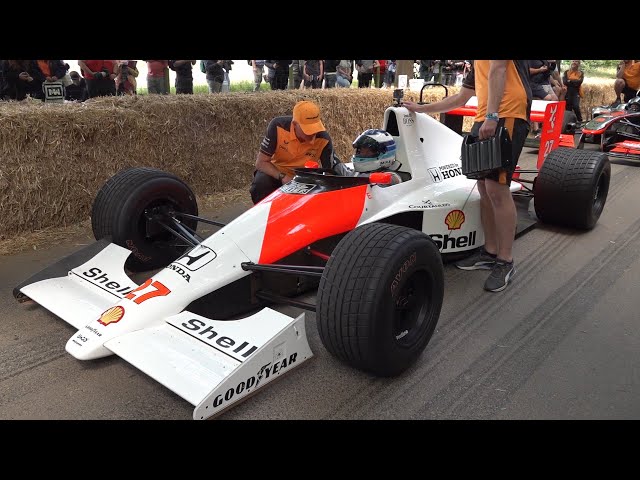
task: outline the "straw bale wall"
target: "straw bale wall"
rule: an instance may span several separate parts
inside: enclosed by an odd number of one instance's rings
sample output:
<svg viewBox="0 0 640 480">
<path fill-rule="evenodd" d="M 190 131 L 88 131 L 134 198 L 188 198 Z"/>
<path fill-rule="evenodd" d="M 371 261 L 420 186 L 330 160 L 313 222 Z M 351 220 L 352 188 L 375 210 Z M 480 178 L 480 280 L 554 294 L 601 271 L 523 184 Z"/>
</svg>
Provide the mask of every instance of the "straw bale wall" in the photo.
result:
<svg viewBox="0 0 640 480">
<path fill-rule="evenodd" d="M 332 137 L 337 155 L 345 161 L 352 155 L 352 140 L 365 129 L 382 127 L 384 109 L 393 103 L 392 90 L 356 89 L 333 89 L 327 90 L 269 91 L 251 93 L 239 92 L 211 95 L 180 95 L 95 98 L 82 104 L 70 103 L 54 105 L 37 102 L 0 102 L 0 240 L 49 227 L 67 226 L 89 219 L 93 198 L 104 182 L 119 170 L 134 166 L 155 167 L 174 173 L 186 181 L 198 196 L 220 194 L 238 188 L 248 188 L 260 142 L 272 117 L 290 113 L 294 104 L 301 99 L 313 99 L 320 104 L 324 123 Z M 612 86 L 585 86 L 584 115 L 592 106 L 605 103 L 611 98 Z M 444 97 L 443 88 L 431 88 L 424 91 L 422 100 L 432 102 Z M 418 94 L 407 90 L 404 97 L 417 100 Z M 470 128 L 470 119 L 465 119 L 465 130 Z M 451 87 L 448 94 L 454 94 L 459 89 Z"/>
</svg>

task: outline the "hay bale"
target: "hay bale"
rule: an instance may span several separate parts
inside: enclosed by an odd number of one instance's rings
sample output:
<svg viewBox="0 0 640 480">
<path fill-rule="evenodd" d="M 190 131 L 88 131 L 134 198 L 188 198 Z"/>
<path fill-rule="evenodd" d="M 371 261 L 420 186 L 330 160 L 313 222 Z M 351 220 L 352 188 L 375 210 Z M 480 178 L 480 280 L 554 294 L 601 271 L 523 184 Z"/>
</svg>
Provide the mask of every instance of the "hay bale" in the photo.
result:
<svg viewBox="0 0 640 480">
<path fill-rule="evenodd" d="M 589 84 L 583 83 L 583 96 L 581 99 L 581 111 L 583 119 L 586 120 L 591 118 L 591 112 L 592 108 L 602 105 L 608 105 L 615 99 L 614 83 L 613 79 L 607 82 L 600 82 L 596 84 Z"/>
</svg>

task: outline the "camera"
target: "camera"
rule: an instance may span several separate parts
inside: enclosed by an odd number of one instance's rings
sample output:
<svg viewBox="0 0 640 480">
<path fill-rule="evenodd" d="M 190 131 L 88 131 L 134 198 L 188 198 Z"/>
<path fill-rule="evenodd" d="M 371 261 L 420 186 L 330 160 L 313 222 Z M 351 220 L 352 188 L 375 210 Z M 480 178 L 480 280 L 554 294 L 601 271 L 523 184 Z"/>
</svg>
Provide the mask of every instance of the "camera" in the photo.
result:
<svg viewBox="0 0 640 480">
<path fill-rule="evenodd" d="M 97 72 L 95 72 L 93 76 L 94 76 L 95 79 L 101 79 L 106 78 L 110 75 L 107 69 L 102 69 L 101 71 Z"/>
<path fill-rule="evenodd" d="M 123 63 L 122 65 L 121 63 L 120 80 L 123 83 L 127 81 L 129 72 L 128 67 L 128 63 Z"/>
</svg>

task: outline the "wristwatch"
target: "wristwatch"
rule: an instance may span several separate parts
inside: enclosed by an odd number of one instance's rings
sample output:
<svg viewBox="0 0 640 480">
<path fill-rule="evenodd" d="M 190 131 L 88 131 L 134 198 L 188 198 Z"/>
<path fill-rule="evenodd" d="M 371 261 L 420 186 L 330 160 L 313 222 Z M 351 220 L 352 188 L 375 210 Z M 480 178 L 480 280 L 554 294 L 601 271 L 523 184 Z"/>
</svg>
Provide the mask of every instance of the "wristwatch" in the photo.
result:
<svg viewBox="0 0 640 480">
<path fill-rule="evenodd" d="M 279 175 L 279 179 L 281 182 L 286 175 L 284 173 L 280 172 Z"/>
<path fill-rule="evenodd" d="M 496 112 L 492 112 L 494 113 L 487 113 L 486 116 L 486 120 L 492 120 L 497 122 L 499 119 L 499 114 Z"/>
</svg>

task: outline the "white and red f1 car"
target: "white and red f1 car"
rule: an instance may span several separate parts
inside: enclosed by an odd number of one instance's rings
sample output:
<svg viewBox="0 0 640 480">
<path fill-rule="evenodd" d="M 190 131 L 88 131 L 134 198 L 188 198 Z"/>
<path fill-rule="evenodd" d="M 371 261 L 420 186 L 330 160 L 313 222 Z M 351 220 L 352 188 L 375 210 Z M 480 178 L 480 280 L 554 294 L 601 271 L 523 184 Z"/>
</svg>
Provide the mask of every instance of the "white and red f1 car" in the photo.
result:
<svg viewBox="0 0 640 480">
<path fill-rule="evenodd" d="M 396 376 L 412 365 L 426 348 L 438 321 L 444 296 L 444 261 L 469 254 L 484 243 L 476 181 L 462 175 L 460 156 L 463 137 L 428 115 L 411 113 L 397 103 L 384 111 L 383 128 L 395 138 L 402 182 L 390 186 L 389 174 L 373 174 L 368 177 L 336 175 L 336 170 L 298 169 L 294 179 L 226 225 L 200 217 L 192 189 L 172 173 L 144 167 L 123 170 L 108 180 L 95 197 L 91 220 L 96 242 L 46 268 L 17 286 L 13 292 L 18 301 L 33 300 L 78 329 L 66 343 L 66 351 L 81 361 L 116 354 L 194 405 L 193 419 L 211 418 L 313 356 L 307 340 L 304 310 L 314 311 L 321 342 L 330 353 L 353 367 L 378 376 Z M 604 153 L 559 147 L 548 153 L 534 180 L 513 182 L 510 190 L 527 205 L 534 204 L 533 220 L 585 230 L 593 228 L 604 209 L 610 178 L 610 162 Z M 302 313 L 294 318 L 270 308 L 276 303 L 298 306 Z M 197 234 L 199 221 L 222 227 L 205 239 Z M 315 304 L 298 300 L 299 294 L 316 290 Z"/>
</svg>

